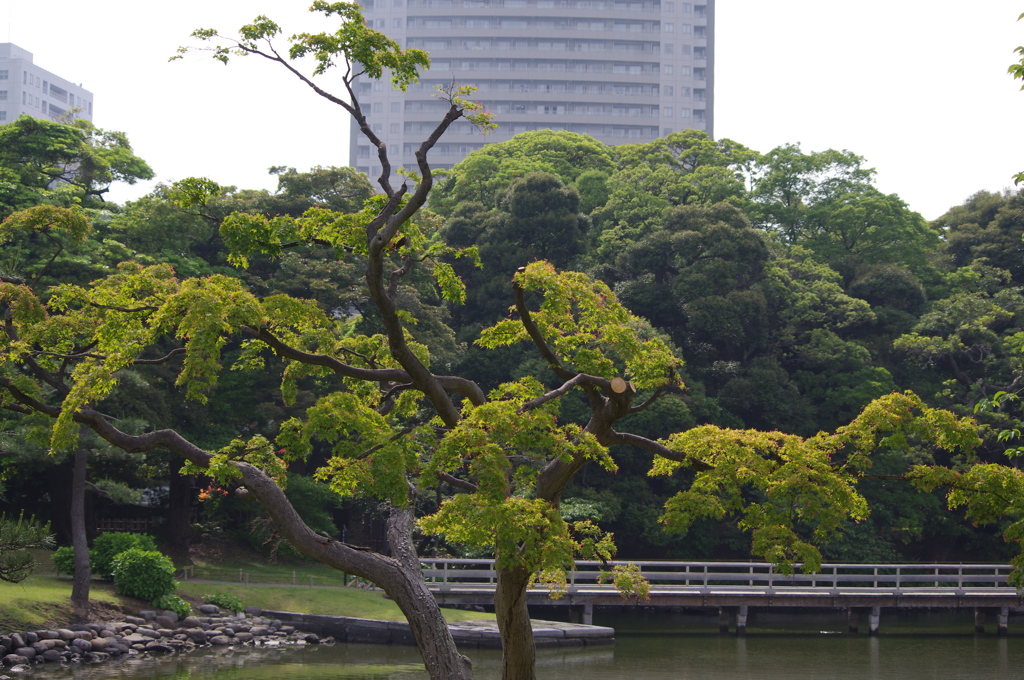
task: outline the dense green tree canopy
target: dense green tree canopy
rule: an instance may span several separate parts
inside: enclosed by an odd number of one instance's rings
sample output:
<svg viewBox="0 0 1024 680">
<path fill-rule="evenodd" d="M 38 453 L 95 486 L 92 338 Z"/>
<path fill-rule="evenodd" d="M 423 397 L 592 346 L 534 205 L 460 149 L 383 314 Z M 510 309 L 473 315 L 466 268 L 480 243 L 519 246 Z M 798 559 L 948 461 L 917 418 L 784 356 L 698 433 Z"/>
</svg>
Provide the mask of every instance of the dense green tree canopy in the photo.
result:
<svg viewBox="0 0 1024 680">
<path fill-rule="evenodd" d="M 112 182 L 119 181 L 131 184 L 140 179 L 153 178 L 153 172 L 146 163 L 135 155 L 124 133 L 100 130 L 87 121 L 79 119 L 67 124 L 23 116 L 13 122 L 0 126 L 0 217 L 5 217 L 14 210 L 29 207 L 46 200 L 66 205 L 72 202 L 83 202 L 87 205 L 100 201 Z"/>
</svg>

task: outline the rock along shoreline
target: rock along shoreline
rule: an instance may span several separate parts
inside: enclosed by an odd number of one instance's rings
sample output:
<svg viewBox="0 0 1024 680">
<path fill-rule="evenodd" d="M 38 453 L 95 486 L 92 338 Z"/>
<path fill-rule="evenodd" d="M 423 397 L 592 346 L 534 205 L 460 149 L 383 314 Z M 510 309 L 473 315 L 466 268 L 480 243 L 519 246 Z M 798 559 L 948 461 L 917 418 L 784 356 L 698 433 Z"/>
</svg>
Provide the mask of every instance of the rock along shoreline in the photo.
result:
<svg viewBox="0 0 1024 680">
<path fill-rule="evenodd" d="M 128 616 L 115 622 L 78 624 L 64 628 L 0 635 L 0 671 L 22 672 L 30 669 L 33 664 L 54 663 L 101 663 L 115 657 L 183 653 L 200 648 L 239 646 L 274 647 L 285 645 L 329 644 L 336 641 L 331 637 L 322 638 L 314 633 L 304 632 L 275 618 L 265 616 L 259 608 L 249 607 L 243 615 L 224 615 L 216 605 L 200 605 L 198 614 L 181 619 L 173 612 L 142 611 L 138 617 Z M 10 676 L 0 675 L 0 680 L 4 680 Z"/>
<path fill-rule="evenodd" d="M 117 657 L 186 653 L 202 648 L 298 646 L 350 642 L 391 645 L 416 645 L 408 623 L 277 611 L 264 611 L 257 607 L 248 607 L 242 615 L 223 615 L 215 605 L 199 605 L 199 614 L 181 619 L 173 612 L 144 611 L 115 622 L 78 624 L 64 628 L 0 635 L 0 672 L 20 673 L 45 663 L 72 664 L 98 664 Z M 531 620 L 537 647 L 573 647 L 614 644 L 614 629 L 606 627 Z M 500 637 L 494 621 L 461 621 L 448 624 L 459 649 L 500 649 Z M 12 680 L 10 676 L 0 674 L 0 680 Z"/>
</svg>

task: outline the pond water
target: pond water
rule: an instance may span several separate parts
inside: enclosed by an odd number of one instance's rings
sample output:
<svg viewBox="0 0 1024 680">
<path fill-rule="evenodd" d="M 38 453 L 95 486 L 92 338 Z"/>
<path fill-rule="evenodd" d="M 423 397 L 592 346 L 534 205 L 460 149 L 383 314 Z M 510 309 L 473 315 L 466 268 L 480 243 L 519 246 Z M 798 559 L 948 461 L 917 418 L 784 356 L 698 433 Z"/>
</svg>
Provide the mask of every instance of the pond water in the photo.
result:
<svg viewBox="0 0 1024 680">
<path fill-rule="evenodd" d="M 970 616 L 926 615 L 883 618 L 881 636 L 848 635 L 841 616 L 759 616 L 754 613 L 747 636 L 717 634 L 717 618 L 695 615 L 638 614 L 597 617 L 596 624 L 617 626 L 615 646 L 538 651 L 538 676 L 540 680 L 579 678 L 590 680 L 911 680 L 1024 680 L 1024 630 L 1013 631 L 1014 622 L 1024 629 L 1024 622 L 1012 617 L 1010 637 L 998 638 L 993 632 L 976 636 Z M 315 680 L 333 678 L 368 680 L 420 680 L 427 677 L 414 648 L 340 644 L 333 646 L 265 649 L 213 650 L 184 655 L 141 659 L 131 658 L 99 665 L 64 668 L 39 667 L 29 675 L 34 679 L 132 680 L 201 678 L 215 680 Z M 500 654 L 492 651 L 471 652 L 477 680 L 500 679 Z"/>
</svg>

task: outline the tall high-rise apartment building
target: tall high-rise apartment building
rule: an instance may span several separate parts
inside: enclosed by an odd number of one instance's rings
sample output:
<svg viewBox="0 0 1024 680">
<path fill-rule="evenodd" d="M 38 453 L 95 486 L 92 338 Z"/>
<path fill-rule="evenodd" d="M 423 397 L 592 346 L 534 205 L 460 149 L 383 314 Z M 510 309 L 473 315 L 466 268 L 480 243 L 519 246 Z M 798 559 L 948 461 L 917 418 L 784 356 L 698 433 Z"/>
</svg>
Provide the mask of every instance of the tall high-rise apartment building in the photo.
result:
<svg viewBox="0 0 1024 680">
<path fill-rule="evenodd" d="M 408 48 L 425 49 L 431 56 L 431 68 L 405 93 L 393 90 L 388 82 L 361 81 L 356 83 L 356 94 L 376 134 L 387 143 L 394 166 L 416 167 L 414 151 L 441 118 L 448 105 L 434 96 L 437 86 L 472 84 L 479 88 L 472 98 L 494 114 L 500 128 L 486 137 L 465 121 L 456 122 L 428 155 L 434 168 L 449 168 L 483 144 L 504 141 L 521 132 L 542 129 L 565 130 L 587 134 L 607 144 L 647 142 L 678 130 L 691 128 L 713 133 L 714 36 L 714 0 L 683 2 L 668 0 L 363 0 L 366 22 Z M 375 178 L 381 170 L 375 152 L 353 124 L 349 164 Z"/>
<path fill-rule="evenodd" d="M 78 84 L 73 83 L 35 65 L 31 53 L 11 43 L 0 43 L 0 124 L 10 122 L 25 114 L 38 118 L 57 119 L 71 111 L 75 118 L 92 120 L 93 106 L 93 94 Z"/>
</svg>

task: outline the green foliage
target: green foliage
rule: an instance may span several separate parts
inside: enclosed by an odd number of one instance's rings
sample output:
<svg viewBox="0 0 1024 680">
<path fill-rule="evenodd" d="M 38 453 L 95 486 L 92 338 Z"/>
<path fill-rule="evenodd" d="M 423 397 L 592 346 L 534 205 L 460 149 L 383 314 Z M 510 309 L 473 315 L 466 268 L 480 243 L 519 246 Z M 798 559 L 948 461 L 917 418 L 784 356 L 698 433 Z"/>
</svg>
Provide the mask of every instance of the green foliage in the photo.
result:
<svg viewBox="0 0 1024 680">
<path fill-rule="evenodd" d="M 737 514 L 742 517 L 738 527 L 752 534 L 752 552 L 780 565 L 784 572 L 791 571 L 793 563 L 802 563 L 805 571 L 819 570 L 822 556 L 814 543 L 801 537 L 800 527 L 809 527 L 816 543 L 838 532 L 847 518 L 857 521 L 867 518 L 868 508 L 865 499 L 856 489 L 857 478 L 872 465 L 870 456 L 878 447 L 905 449 L 913 442 L 921 442 L 949 451 L 971 452 L 980 442 L 974 422 L 957 418 L 948 412 L 930 408 L 910 393 L 888 395 L 869 404 L 854 421 L 831 434 L 821 433 L 808 439 L 776 432 L 742 431 L 703 426 L 670 436 L 664 444 L 687 457 L 682 460 L 656 459 L 650 475 L 664 475 L 691 464 L 697 473 L 690 487 L 671 498 L 661 519 L 670 530 L 686 532 L 699 518 L 718 518 Z"/>
<path fill-rule="evenodd" d="M 574 272 L 558 272 L 547 262 L 533 262 L 515 276 L 516 283 L 526 291 L 542 293 L 544 297 L 539 310 L 531 316 L 556 354 L 564 357 L 571 366 L 582 372 L 605 377 L 628 376 L 637 389 L 648 389 L 673 382 L 672 374 L 679 363 L 661 339 L 647 336 L 642 330 L 643 324 L 619 303 L 607 285 L 593 281 L 583 274 Z M 519 321 L 505 320 L 484 331 L 477 344 L 491 349 L 529 339 L 526 328 Z"/>
<path fill-rule="evenodd" d="M 151 602 L 165 595 L 173 594 L 177 586 L 174 576 L 174 566 L 169 558 L 157 551 L 150 551 L 131 548 L 120 553 L 113 558 L 111 571 L 117 593 Z"/>
<path fill-rule="evenodd" d="M 606 261 L 612 260 L 624 247 L 654 231 L 665 209 L 674 206 L 693 204 L 708 205 L 724 201 L 743 202 L 746 192 L 744 175 L 757 157 L 756 153 L 731 140 L 712 140 L 703 131 L 683 130 L 646 144 L 619 145 L 615 149 L 617 170 L 608 179 L 609 198 L 602 208 L 596 210 L 593 216 L 598 229 L 598 254 Z"/>
<path fill-rule="evenodd" d="M 88 121 L 80 119 L 70 124 L 59 123 L 25 115 L 0 127 L 0 217 L 5 217 L 13 211 L 47 202 L 67 206 L 76 203 L 101 206 L 100 199 L 114 181 L 133 183 L 139 179 L 153 178 L 153 172 L 146 163 L 135 155 L 124 133 L 101 130 Z"/>
<path fill-rule="evenodd" d="M 40 523 L 31 517 L 25 518 L 23 511 L 16 519 L 0 513 L 0 580 L 15 583 L 21 582 L 30 575 L 36 565 L 33 557 L 27 548 L 53 548 L 53 540 L 49 525 Z"/>
<path fill-rule="evenodd" d="M 72 546 L 63 546 L 56 549 L 51 557 L 51 560 L 57 573 L 65 575 L 72 575 L 74 572 L 74 551 Z"/>
<path fill-rule="evenodd" d="M 643 576 L 638 565 L 631 563 L 614 565 L 610 571 L 602 571 L 598 583 L 612 582 L 623 599 L 634 598 L 636 602 L 650 600 L 650 584 Z"/>
<path fill-rule="evenodd" d="M 965 508 L 967 519 L 977 524 L 987 524 L 1000 523 L 1004 539 L 1024 547 L 1024 472 L 1014 467 L 1001 464 L 978 464 L 962 469 L 955 469 L 938 466 L 915 466 L 911 474 L 915 484 L 921 490 L 931 490 L 937 487 L 948 487 L 947 501 L 950 509 Z M 1008 578 L 1009 582 L 1020 589 L 1024 589 L 1024 553 L 1019 553 L 1012 561 L 1014 569 Z"/>
<path fill-rule="evenodd" d="M 873 186 L 875 170 L 861 167 L 865 159 L 848 151 L 802 152 L 799 145 L 785 145 L 765 154 L 758 163 L 753 175 L 752 210 L 755 224 L 775 233 L 788 244 L 806 246 L 823 262 L 851 277 L 859 264 L 866 263 L 899 262 L 916 268 L 925 265 L 928 253 L 939 245 L 939 234 L 930 228 L 919 214 L 912 212 L 897 195 L 884 195 Z"/>
<path fill-rule="evenodd" d="M 191 615 L 192 611 L 191 605 L 180 597 L 172 593 L 168 593 L 160 596 L 152 600 L 151 603 L 156 609 L 173 611 L 181 619 Z"/>
<path fill-rule="evenodd" d="M 588 198 L 593 204 L 603 203 L 599 197 L 604 191 L 599 178 L 607 178 L 614 168 L 611 148 L 588 136 L 564 131 L 541 130 L 522 133 L 505 142 L 489 144 L 471 153 L 451 170 L 433 193 L 430 200 L 431 209 L 448 218 L 462 205 L 475 202 L 487 209 L 496 208 L 504 192 L 516 181 L 532 173 L 542 172 L 554 175 L 564 184 L 577 184 L 582 194 L 585 186 Z"/>
<path fill-rule="evenodd" d="M 90 564 L 92 572 L 108 579 L 113 578 L 113 567 L 115 558 L 123 552 L 130 549 L 136 549 L 144 551 L 158 551 L 154 538 L 147 534 L 141 534 L 122 532 L 106 532 L 97 536 L 93 541 L 93 545 L 90 551 Z"/>
<path fill-rule="evenodd" d="M 218 591 L 212 594 L 207 594 L 202 597 L 205 603 L 215 605 L 225 610 L 235 612 L 242 612 L 245 608 L 243 601 L 239 597 L 223 592 Z"/>
<path fill-rule="evenodd" d="M 333 33 L 299 33 L 290 38 L 289 58 L 293 60 L 308 56 L 315 61 L 314 75 L 322 75 L 340 64 L 344 72 L 354 66 L 354 70 L 344 74 L 347 79 L 364 74 L 372 79 L 381 79 L 386 68 L 391 75 L 391 81 L 396 88 L 404 91 L 409 84 L 418 80 L 419 69 L 429 65 L 429 59 L 425 51 L 413 49 L 403 51 L 398 43 L 368 26 L 361 14 L 359 4 L 316 0 L 309 10 L 339 19 L 340 28 Z M 198 29 L 192 33 L 192 37 L 205 42 L 222 40 L 208 49 L 214 58 L 226 64 L 231 56 L 262 55 L 271 54 L 280 59 L 272 49 L 272 40 L 281 34 L 281 29 L 276 23 L 261 14 L 252 23 L 240 27 L 238 39 L 225 38 L 212 29 Z M 182 47 L 173 59 L 183 57 L 191 49 Z"/>
</svg>

